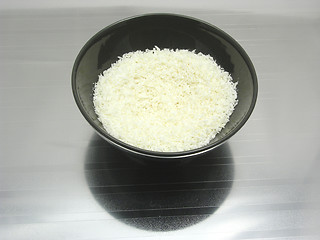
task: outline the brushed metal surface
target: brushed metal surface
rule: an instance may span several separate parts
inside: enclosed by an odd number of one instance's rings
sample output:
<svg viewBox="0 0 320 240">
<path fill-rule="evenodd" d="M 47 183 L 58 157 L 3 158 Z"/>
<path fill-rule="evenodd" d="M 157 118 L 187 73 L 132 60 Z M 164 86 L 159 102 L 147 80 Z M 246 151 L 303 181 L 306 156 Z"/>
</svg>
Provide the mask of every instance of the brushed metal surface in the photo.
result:
<svg viewBox="0 0 320 240">
<path fill-rule="evenodd" d="M 320 239 L 320 180 L 318 172 L 320 167 L 320 93 L 319 69 L 320 57 L 320 14 L 314 9 L 304 9 L 302 13 L 290 14 L 272 13 L 271 9 L 265 14 L 246 11 L 245 5 L 240 11 L 205 9 L 177 8 L 170 11 L 192 16 L 209 22 L 224 30 L 237 40 L 247 52 L 256 67 L 259 84 L 259 96 L 253 115 L 238 133 L 216 151 L 201 159 L 179 167 L 141 166 L 112 148 L 96 135 L 77 109 L 72 96 L 70 78 L 74 59 L 85 42 L 100 29 L 122 18 L 147 12 L 158 12 L 169 11 L 169 7 L 160 9 L 125 7 L 74 9 L 0 10 L 0 227 L 0 239 L 217 239 Z"/>
</svg>

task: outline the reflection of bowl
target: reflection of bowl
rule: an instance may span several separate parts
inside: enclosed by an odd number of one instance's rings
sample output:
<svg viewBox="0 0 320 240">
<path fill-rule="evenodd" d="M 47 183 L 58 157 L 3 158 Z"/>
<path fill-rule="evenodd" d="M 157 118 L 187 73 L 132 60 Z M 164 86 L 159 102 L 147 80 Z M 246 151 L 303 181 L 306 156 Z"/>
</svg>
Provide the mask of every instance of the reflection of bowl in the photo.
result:
<svg viewBox="0 0 320 240">
<path fill-rule="evenodd" d="M 130 153 L 136 154 L 140 156 L 150 157 L 156 159 L 181 158 L 199 155 L 215 148 L 224 142 L 237 132 L 245 123 L 252 113 L 257 97 L 257 78 L 253 65 L 248 56 L 238 43 L 228 35 L 214 26 L 196 19 L 172 14 L 151 14 L 131 18 L 120 21 L 105 28 L 92 37 L 81 50 L 75 61 L 72 74 L 72 87 L 75 100 L 81 112 L 86 119 L 97 132 L 101 136 L 110 143 L 117 147 Z M 108 68 L 121 56 L 125 53 L 138 50 L 152 49 L 155 46 L 162 48 L 195 50 L 206 54 L 210 54 L 217 62 L 221 66 L 230 73 L 234 81 L 238 82 L 237 88 L 238 94 L 238 103 L 225 128 L 207 145 L 197 149 L 181 152 L 157 152 L 141 149 L 127 144 L 113 137 L 107 133 L 98 119 L 94 111 L 93 100 L 93 85 L 98 79 L 98 75 L 104 70 Z"/>
<path fill-rule="evenodd" d="M 109 144 L 94 133 L 86 150 L 84 170 L 87 183 L 91 193 L 98 204 L 117 220 L 128 225 L 142 230 L 167 232 L 187 228 L 206 220 L 210 221 L 210 217 L 218 211 L 224 209 L 224 204 L 232 190 L 234 175 L 234 161 L 230 145 L 227 142 L 204 156 L 193 161 L 188 161 L 188 164 L 175 164 L 180 161 L 163 162 L 144 165 L 133 161 L 127 156 L 115 148 L 111 148 Z M 220 220 L 225 219 L 225 215 L 221 214 Z M 219 214 L 214 216 L 217 217 L 219 223 Z"/>
</svg>

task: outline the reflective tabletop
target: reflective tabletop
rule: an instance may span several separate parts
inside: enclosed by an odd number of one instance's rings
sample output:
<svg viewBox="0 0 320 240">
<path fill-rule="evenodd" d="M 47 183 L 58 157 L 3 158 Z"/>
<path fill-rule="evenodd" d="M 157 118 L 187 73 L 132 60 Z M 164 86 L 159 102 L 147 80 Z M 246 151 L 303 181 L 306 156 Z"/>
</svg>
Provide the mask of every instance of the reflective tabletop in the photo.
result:
<svg viewBox="0 0 320 240">
<path fill-rule="evenodd" d="M 318 172 L 320 168 L 320 87 L 319 74 L 320 52 L 320 10 L 304 8 L 299 12 L 297 1 L 284 14 L 279 11 L 255 12 L 244 7 L 238 10 L 216 9 L 212 6 L 199 8 L 183 6 L 156 8 L 124 5 L 93 8 L 0 9 L 0 225 L 0 239 L 190 239 L 320 239 L 320 178 Z M 124 18 L 148 12 L 172 12 L 191 16 L 208 22 L 220 28 L 237 40 L 246 51 L 254 64 L 258 78 L 259 92 L 256 106 L 252 115 L 243 128 L 227 142 L 207 155 L 180 165 L 170 164 L 141 164 L 108 144 L 98 136 L 82 116 L 73 99 L 71 88 L 71 73 L 74 61 L 79 51 L 89 38 L 106 26 Z"/>
</svg>

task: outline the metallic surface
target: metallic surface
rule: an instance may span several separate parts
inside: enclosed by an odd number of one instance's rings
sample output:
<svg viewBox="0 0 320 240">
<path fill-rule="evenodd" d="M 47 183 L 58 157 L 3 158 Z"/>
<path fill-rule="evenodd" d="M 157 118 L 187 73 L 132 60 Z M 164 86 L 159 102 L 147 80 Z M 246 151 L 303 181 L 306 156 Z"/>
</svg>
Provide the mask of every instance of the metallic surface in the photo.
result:
<svg viewBox="0 0 320 240">
<path fill-rule="evenodd" d="M 1 239 L 320 239 L 320 178 L 318 173 L 320 166 L 320 90 L 319 72 L 320 54 L 320 21 L 319 4 L 312 8 L 302 7 L 302 2 L 294 1 L 282 14 L 279 9 L 256 12 L 256 7 L 247 12 L 245 6 L 238 10 L 209 7 L 201 9 L 175 6 L 175 8 L 125 7 L 38 9 L 0 9 L 0 235 Z M 100 29 L 122 18 L 147 12 L 162 12 L 168 11 L 192 16 L 214 24 L 235 38 L 247 52 L 256 67 L 259 84 L 259 94 L 255 110 L 246 125 L 224 145 L 205 157 L 181 166 L 159 165 L 146 166 L 136 163 L 110 146 L 98 136 L 81 115 L 74 102 L 71 90 L 70 78 L 74 59 L 85 42 Z"/>
</svg>

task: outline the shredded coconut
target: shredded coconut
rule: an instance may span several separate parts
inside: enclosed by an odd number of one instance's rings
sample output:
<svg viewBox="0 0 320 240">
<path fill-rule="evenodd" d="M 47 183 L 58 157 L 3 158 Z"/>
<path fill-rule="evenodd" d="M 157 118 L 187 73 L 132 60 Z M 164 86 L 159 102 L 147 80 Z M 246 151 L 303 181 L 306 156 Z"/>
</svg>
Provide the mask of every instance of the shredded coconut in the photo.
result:
<svg viewBox="0 0 320 240">
<path fill-rule="evenodd" d="M 211 56 L 185 50 L 160 49 L 156 47 L 150 50 L 130 52 L 125 54 L 107 70 L 103 71 L 94 87 L 94 95 L 93 99 L 95 110 L 99 120 L 103 125 L 106 131 L 114 137 L 124 142 L 137 147 L 148 150 L 166 152 L 175 152 L 195 149 L 207 145 L 226 124 L 237 103 L 236 83 L 232 82 L 231 76 L 218 65 Z"/>
</svg>

